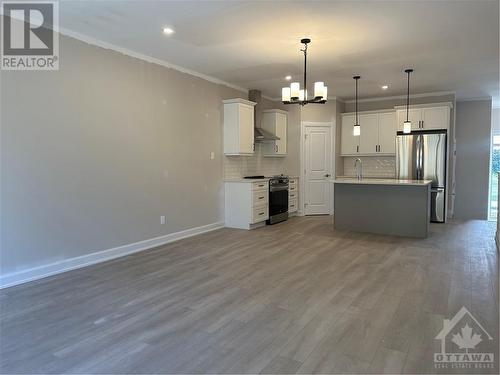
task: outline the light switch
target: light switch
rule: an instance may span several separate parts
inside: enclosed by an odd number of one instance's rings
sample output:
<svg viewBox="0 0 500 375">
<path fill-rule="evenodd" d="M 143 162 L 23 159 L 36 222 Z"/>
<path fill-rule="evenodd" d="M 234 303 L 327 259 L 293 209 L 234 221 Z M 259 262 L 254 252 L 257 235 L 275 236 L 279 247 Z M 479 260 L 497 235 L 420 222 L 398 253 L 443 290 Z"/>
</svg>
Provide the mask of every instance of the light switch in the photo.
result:
<svg viewBox="0 0 500 375">
<path fill-rule="evenodd" d="M 214 152 L 210 152 L 210 159 L 213 160 L 215 159 L 215 153 Z"/>
</svg>

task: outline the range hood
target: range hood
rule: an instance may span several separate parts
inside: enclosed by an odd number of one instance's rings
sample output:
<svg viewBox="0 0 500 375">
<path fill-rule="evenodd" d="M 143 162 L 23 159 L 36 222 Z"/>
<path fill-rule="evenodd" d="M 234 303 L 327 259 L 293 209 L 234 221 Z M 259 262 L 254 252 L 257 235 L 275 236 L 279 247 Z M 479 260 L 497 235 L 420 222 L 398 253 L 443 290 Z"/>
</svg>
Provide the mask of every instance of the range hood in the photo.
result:
<svg viewBox="0 0 500 375">
<path fill-rule="evenodd" d="M 253 102 L 258 103 L 254 107 L 254 142 L 266 142 L 273 141 L 281 139 L 280 138 L 269 132 L 265 130 L 261 127 L 262 115 L 262 101 L 261 92 L 258 90 L 249 90 L 249 100 Z"/>
</svg>

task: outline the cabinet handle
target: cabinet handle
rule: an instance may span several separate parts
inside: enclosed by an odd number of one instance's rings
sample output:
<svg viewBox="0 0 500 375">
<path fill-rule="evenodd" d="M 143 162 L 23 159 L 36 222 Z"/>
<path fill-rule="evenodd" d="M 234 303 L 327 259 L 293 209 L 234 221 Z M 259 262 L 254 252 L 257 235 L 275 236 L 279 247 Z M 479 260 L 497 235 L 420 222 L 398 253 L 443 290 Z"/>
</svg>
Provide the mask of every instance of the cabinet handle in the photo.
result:
<svg viewBox="0 0 500 375">
<path fill-rule="evenodd" d="M 260 213 L 258 214 L 260 215 L 264 215 L 264 212 Z"/>
<path fill-rule="evenodd" d="M 275 151 L 277 154 L 278 150 L 278 145 L 275 144 Z"/>
<path fill-rule="evenodd" d="M 260 197 L 257 199 L 264 199 L 264 197 Z"/>
<path fill-rule="evenodd" d="M 422 120 L 421 123 L 421 127 L 423 130 L 424 126 L 424 120 Z"/>
<path fill-rule="evenodd" d="M 356 152 L 359 152 L 359 145 L 355 146 L 357 147 L 356 150 Z"/>
</svg>

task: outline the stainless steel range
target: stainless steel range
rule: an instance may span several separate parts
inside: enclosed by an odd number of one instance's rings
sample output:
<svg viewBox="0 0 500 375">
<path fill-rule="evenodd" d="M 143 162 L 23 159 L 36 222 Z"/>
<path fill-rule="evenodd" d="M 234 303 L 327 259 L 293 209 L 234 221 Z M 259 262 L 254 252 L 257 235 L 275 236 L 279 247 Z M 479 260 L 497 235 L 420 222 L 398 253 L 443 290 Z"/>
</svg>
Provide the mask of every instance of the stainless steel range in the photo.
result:
<svg viewBox="0 0 500 375">
<path fill-rule="evenodd" d="M 269 181 L 269 219 L 267 220 L 267 224 L 273 224 L 284 221 L 288 219 L 288 194 L 289 180 L 288 176 L 279 175 L 281 176 L 272 176 Z"/>
</svg>

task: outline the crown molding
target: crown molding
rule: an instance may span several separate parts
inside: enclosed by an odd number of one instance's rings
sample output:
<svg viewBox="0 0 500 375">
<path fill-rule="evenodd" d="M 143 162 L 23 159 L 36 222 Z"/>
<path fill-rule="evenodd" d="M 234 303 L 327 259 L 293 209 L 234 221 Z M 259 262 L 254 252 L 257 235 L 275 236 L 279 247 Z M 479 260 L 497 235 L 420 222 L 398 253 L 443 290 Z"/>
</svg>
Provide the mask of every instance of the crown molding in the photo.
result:
<svg viewBox="0 0 500 375">
<path fill-rule="evenodd" d="M 398 99 L 402 99 L 406 98 L 406 94 L 401 95 L 393 96 L 380 97 L 366 98 L 362 99 L 358 99 L 358 103 L 361 102 L 367 102 L 380 101 Z M 456 93 L 452 91 L 442 91 L 440 92 L 433 92 L 418 94 L 413 94 L 412 93 L 411 98 L 418 98 L 436 96 L 450 95 L 454 95 Z M 356 101 L 354 100 L 345 100 L 344 102 L 347 104 L 353 103 Z"/>
<path fill-rule="evenodd" d="M 455 101 L 460 102 L 477 101 L 492 100 L 492 97 L 490 96 L 483 96 L 479 97 L 475 97 L 465 98 L 458 99 Z"/>
<path fill-rule="evenodd" d="M 151 56 L 133 51 L 129 49 L 91 37 L 85 34 L 69 29 L 60 27 L 58 31 L 60 34 L 80 41 L 91 45 L 121 53 L 124 55 L 145 61 L 175 70 L 179 72 L 191 75 L 216 84 L 223 85 L 248 94 L 249 89 L 230 83 L 212 76 L 201 73 Z"/>
</svg>

